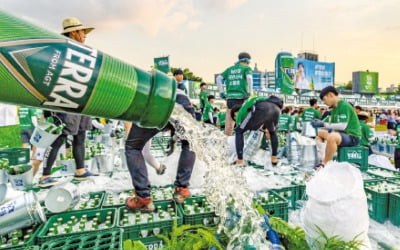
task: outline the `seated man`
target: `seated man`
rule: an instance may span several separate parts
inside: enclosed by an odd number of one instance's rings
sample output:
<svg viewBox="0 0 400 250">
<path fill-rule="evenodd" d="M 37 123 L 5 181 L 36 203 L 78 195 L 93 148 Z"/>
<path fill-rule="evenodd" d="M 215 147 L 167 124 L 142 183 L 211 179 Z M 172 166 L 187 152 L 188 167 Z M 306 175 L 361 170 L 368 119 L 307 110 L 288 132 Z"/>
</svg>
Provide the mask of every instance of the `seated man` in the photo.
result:
<svg viewBox="0 0 400 250">
<path fill-rule="evenodd" d="M 275 167 L 278 163 L 277 153 L 278 143 L 278 138 L 274 128 L 277 126 L 281 108 L 283 107 L 283 101 L 274 95 L 269 97 L 257 97 L 250 99 L 243 104 L 243 106 L 237 105 L 233 106 L 230 115 L 236 124 L 235 131 L 235 140 L 237 156 L 236 164 L 242 165 L 244 163 L 243 158 L 244 139 L 243 132 L 250 130 L 256 130 L 260 129 L 264 131 L 268 130 L 271 141 L 272 154 L 271 155 L 271 162 Z"/>
<path fill-rule="evenodd" d="M 328 86 L 321 90 L 320 97 L 321 99 L 327 106 L 332 108 L 330 115 L 325 121 L 315 120 L 311 123 L 314 128 L 326 128 L 324 129 L 319 129 L 316 139 L 318 141 L 326 142 L 325 156 L 321 163 L 317 164 L 316 169 L 323 167 L 326 163 L 332 159 L 338 147 L 351 147 L 359 144 L 361 136 L 361 130 L 358 118 L 352 106 L 347 101 L 340 100 L 337 90 L 332 86 Z"/>
</svg>

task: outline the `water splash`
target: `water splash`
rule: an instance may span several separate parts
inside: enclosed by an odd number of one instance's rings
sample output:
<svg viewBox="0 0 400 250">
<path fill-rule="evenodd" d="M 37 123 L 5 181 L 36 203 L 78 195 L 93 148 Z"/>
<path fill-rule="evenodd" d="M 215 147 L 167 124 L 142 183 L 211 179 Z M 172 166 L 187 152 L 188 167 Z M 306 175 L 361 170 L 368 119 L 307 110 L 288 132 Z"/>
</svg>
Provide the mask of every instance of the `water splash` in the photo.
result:
<svg viewBox="0 0 400 250">
<path fill-rule="evenodd" d="M 216 213 L 220 217 L 221 221 L 218 231 L 223 232 L 229 237 L 229 242 L 226 249 L 243 249 L 247 246 L 253 246 L 259 249 L 268 249 L 268 243 L 265 239 L 265 232 L 260 225 L 262 218 L 252 206 L 252 200 L 255 194 L 249 190 L 247 186 L 246 179 L 243 175 L 243 168 L 235 166 L 231 166 L 228 161 L 227 137 L 219 130 L 215 127 L 207 124 L 199 123 L 188 114 L 181 105 L 176 104 L 170 119 L 176 130 L 176 134 L 180 139 L 184 139 L 190 142 L 192 150 L 196 152 L 197 159 L 204 161 L 207 168 L 205 176 L 205 193 L 209 202 L 215 207 Z"/>
</svg>

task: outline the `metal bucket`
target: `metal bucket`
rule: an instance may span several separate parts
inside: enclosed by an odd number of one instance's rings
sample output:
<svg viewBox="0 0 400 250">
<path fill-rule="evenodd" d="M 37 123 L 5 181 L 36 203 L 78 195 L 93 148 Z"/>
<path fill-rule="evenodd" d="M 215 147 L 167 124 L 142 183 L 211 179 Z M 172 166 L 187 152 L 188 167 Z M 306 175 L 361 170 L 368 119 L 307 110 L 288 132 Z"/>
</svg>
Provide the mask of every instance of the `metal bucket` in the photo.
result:
<svg viewBox="0 0 400 250">
<path fill-rule="evenodd" d="M 301 147 L 298 143 L 296 137 L 294 133 L 288 133 L 287 138 L 287 157 L 290 164 L 300 165 L 301 154 Z"/>
<path fill-rule="evenodd" d="M 7 184 L 8 180 L 7 170 L 5 169 L 0 169 L 0 184 Z"/>
<path fill-rule="evenodd" d="M 55 126 L 53 124 L 46 122 L 38 121 L 38 123 L 34 130 L 30 139 L 31 144 L 41 148 L 46 148 L 50 146 L 60 135 L 62 133 L 57 134 L 53 134 L 46 131 L 44 130 L 51 126 Z"/>
<path fill-rule="evenodd" d="M 70 208 L 72 208 L 79 202 L 80 198 L 80 193 L 78 187 L 72 183 L 68 182 L 63 184 L 54 186 L 50 189 L 45 199 L 45 205 L 48 210 L 53 213 L 58 213 L 66 211 Z"/>
<path fill-rule="evenodd" d="M 84 168 L 88 171 L 92 171 L 93 167 L 94 158 L 89 158 L 91 159 L 84 160 Z"/>
<path fill-rule="evenodd" d="M 56 172 L 54 176 L 71 176 L 75 174 L 76 166 L 75 160 L 73 159 L 69 159 L 67 160 L 61 160 L 57 161 L 57 165 L 62 166 L 64 167 L 60 169 L 60 170 Z"/>
<path fill-rule="evenodd" d="M 5 200 L 7 193 L 7 184 L 0 184 L 0 204 Z"/>
<path fill-rule="evenodd" d="M 97 170 L 98 168 L 99 173 L 108 173 L 113 171 L 114 166 L 114 162 L 113 155 L 111 154 L 105 154 L 103 155 L 99 155 L 95 157 L 97 165 Z"/>
<path fill-rule="evenodd" d="M 311 124 L 311 122 L 305 122 L 304 121 L 302 130 L 301 135 L 303 136 L 313 138 L 317 136 L 317 131 Z"/>
<path fill-rule="evenodd" d="M 33 183 L 33 169 L 31 165 L 23 165 L 24 168 L 26 172 L 25 172 L 22 174 L 12 175 L 8 174 L 9 180 L 12 186 L 15 190 L 22 190 L 27 187 L 32 185 Z M 17 166 L 20 167 L 22 166 Z"/>
<path fill-rule="evenodd" d="M 304 168 L 311 169 L 317 165 L 319 161 L 318 157 L 317 146 L 315 145 L 304 145 L 302 146 L 300 166 Z"/>
<path fill-rule="evenodd" d="M 29 191 L 20 196 L 15 199 L 8 202 L 0 206 L 0 235 L 4 235 L 17 229 L 28 227 L 35 223 L 40 224 L 46 222 L 46 218 L 42 208 L 39 203 L 36 196 L 33 191 Z"/>
</svg>

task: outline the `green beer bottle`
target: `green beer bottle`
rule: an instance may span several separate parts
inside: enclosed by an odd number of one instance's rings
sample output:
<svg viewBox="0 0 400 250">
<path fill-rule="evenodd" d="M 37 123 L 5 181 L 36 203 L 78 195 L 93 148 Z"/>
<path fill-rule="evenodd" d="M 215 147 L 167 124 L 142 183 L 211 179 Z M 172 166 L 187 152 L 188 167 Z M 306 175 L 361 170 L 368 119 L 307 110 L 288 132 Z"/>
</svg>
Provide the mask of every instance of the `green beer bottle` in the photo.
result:
<svg viewBox="0 0 400 250">
<path fill-rule="evenodd" d="M 0 101 L 4 102 L 31 106 L 43 109 L 69 112 L 113 119 L 132 121 L 141 127 L 163 128 L 167 123 L 175 103 L 176 85 L 175 80 L 156 69 L 149 73 L 135 67 L 110 56 L 98 50 L 36 26 L 0 10 L 0 80 L 3 89 L 8 89 L 0 92 Z"/>
</svg>

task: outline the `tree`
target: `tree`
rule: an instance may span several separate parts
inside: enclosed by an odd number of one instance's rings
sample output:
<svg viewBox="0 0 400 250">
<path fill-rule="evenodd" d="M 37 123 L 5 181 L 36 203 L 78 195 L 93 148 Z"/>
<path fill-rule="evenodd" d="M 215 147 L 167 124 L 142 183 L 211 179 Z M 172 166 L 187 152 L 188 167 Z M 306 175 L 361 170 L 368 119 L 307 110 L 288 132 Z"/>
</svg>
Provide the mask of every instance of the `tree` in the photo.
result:
<svg viewBox="0 0 400 250">
<path fill-rule="evenodd" d="M 352 90 L 352 81 L 351 80 L 345 85 L 345 89 L 348 90 Z"/>
<path fill-rule="evenodd" d="M 187 68 L 183 69 L 183 71 L 184 79 L 193 81 L 200 82 L 202 81 L 202 77 L 197 76 Z M 171 67 L 171 72 L 173 72 L 177 69 L 180 69 L 178 68 Z"/>
</svg>

